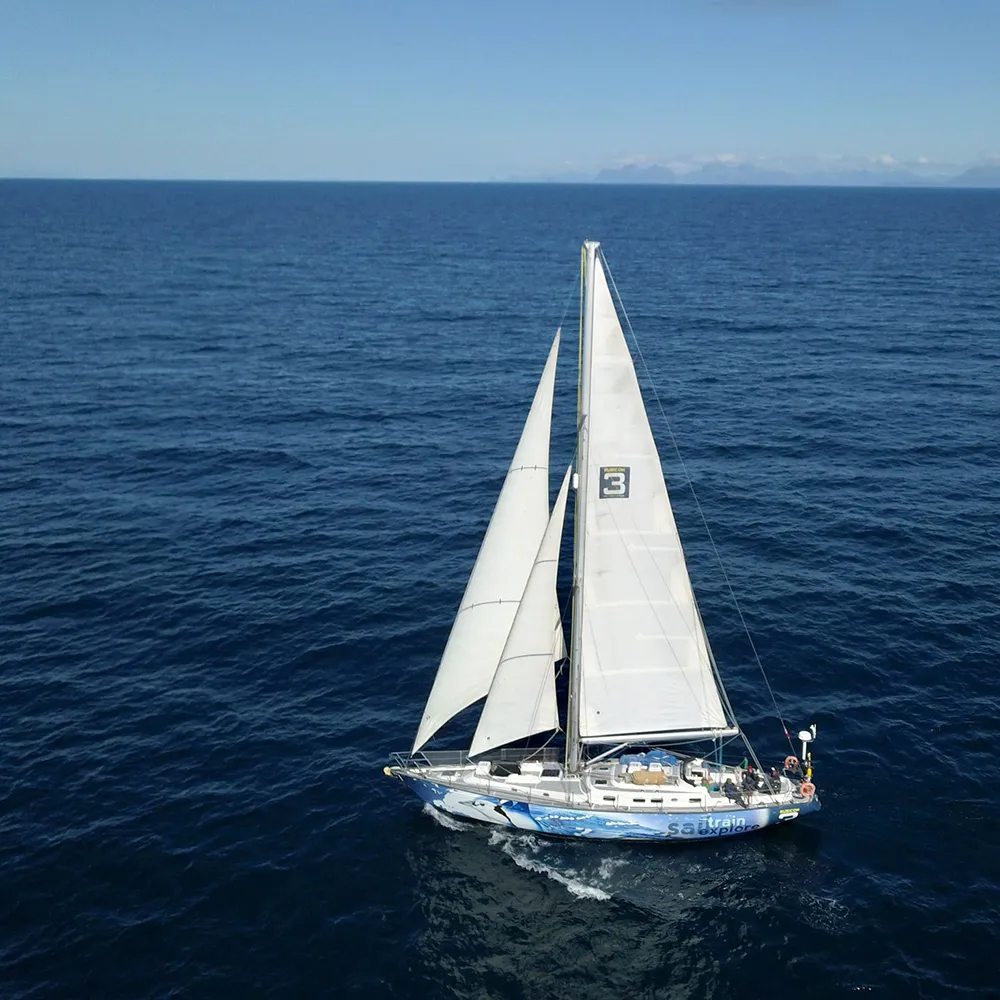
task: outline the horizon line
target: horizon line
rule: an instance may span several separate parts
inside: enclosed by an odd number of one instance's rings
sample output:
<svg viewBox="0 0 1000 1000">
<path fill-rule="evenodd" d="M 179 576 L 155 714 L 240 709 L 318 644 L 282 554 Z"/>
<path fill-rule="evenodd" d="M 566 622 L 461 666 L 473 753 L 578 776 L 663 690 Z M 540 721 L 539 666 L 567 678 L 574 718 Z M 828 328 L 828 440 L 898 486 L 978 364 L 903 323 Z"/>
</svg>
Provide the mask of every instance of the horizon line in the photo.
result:
<svg viewBox="0 0 1000 1000">
<path fill-rule="evenodd" d="M 826 183 L 814 181 L 796 182 L 793 175 L 789 175 L 789 180 L 745 183 L 720 181 L 687 181 L 684 175 L 677 175 L 675 179 L 663 182 L 634 180 L 590 179 L 572 180 L 546 179 L 420 179 L 294 178 L 171 177 L 116 176 L 23 175 L 0 175 L 0 183 L 137 183 L 250 184 L 383 185 L 424 185 L 536 187 L 540 186 L 581 188 L 586 187 L 667 188 L 681 187 L 696 188 L 720 188 L 903 189 L 942 189 L 991 190 L 1000 189 L 1000 178 L 994 183 L 961 183 L 961 175 L 937 178 L 913 178 L 901 183 Z"/>
</svg>

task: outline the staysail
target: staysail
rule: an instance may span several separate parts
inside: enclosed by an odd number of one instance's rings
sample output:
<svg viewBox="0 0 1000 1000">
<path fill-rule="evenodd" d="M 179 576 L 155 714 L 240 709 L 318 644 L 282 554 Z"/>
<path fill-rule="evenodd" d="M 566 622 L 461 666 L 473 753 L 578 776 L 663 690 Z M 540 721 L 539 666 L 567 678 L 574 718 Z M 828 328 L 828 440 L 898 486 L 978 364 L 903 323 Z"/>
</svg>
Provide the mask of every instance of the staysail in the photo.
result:
<svg viewBox="0 0 1000 1000">
<path fill-rule="evenodd" d="M 488 693 L 549 519 L 549 445 L 553 391 L 560 334 L 557 330 L 519 442 L 469 580 L 437 672 L 413 746 L 415 753 L 450 719 Z M 549 607 L 556 608 L 554 593 Z"/>
<path fill-rule="evenodd" d="M 515 617 L 471 745 L 470 754 L 474 755 L 541 732 L 559 729 L 559 716 L 556 695 L 554 663 L 566 654 L 560 615 L 555 600 L 559 554 L 571 469 L 568 469 L 564 478 Z"/>
<path fill-rule="evenodd" d="M 737 731 L 726 717 L 706 637 L 697 608 L 655 445 L 632 362 L 598 253 L 593 253 L 593 287 L 591 360 L 588 410 L 584 416 L 583 453 L 587 462 L 582 592 L 576 611 L 583 616 L 578 665 L 579 677 L 578 736 L 582 742 L 603 742 L 671 735 L 688 737 Z"/>
</svg>

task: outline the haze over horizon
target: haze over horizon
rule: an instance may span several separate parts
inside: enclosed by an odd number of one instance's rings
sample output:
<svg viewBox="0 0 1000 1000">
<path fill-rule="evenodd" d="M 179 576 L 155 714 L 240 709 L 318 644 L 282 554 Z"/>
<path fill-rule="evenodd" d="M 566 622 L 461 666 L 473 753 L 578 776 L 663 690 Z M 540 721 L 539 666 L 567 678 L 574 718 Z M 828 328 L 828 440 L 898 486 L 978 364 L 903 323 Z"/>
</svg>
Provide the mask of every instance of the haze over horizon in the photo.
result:
<svg viewBox="0 0 1000 1000">
<path fill-rule="evenodd" d="M 6 4 L 0 54 L 0 176 L 93 178 L 374 180 L 590 179 L 617 169 L 624 178 L 665 167 L 662 179 L 771 175 L 792 180 L 820 175 L 848 182 L 852 175 L 940 182 L 978 165 L 1000 165 L 1000 5 L 990 0 L 960 0 L 948 6 L 928 0 L 884 0 L 875 6 L 856 0 L 679 0 L 618 11 L 590 0 L 533 6 L 520 0 L 491 7 L 449 1 L 407 6 L 377 0 L 363 6 L 305 0 L 222 0 L 209 9 L 187 0 L 156 8 L 122 0 L 39 0 L 31 5 Z"/>
</svg>

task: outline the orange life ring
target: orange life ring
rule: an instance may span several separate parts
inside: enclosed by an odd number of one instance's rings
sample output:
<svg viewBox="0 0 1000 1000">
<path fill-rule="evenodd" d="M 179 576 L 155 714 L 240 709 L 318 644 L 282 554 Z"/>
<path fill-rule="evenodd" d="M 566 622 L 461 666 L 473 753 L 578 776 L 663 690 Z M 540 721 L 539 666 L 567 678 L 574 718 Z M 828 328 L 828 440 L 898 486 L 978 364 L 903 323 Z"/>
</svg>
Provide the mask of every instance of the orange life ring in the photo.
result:
<svg viewBox="0 0 1000 1000">
<path fill-rule="evenodd" d="M 784 768 L 788 770 L 792 770 L 799 767 L 800 763 L 798 758 L 790 755 L 785 758 L 784 763 Z"/>
<path fill-rule="evenodd" d="M 812 798 L 816 791 L 816 787 L 811 781 L 804 781 L 801 785 L 799 790 L 801 795 L 807 798 Z"/>
</svg>

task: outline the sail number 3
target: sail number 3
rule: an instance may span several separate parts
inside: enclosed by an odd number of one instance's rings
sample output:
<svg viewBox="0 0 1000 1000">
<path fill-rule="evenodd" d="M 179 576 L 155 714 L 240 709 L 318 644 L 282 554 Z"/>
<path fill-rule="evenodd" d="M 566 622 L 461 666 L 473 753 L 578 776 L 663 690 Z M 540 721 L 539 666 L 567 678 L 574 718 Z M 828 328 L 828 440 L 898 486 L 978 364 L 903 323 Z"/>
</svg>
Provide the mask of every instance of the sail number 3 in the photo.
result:
<svg viewBox="0 0 1000 1000">
<path fill-rule="evenodd" d="M 620 498 L 628 498 L 630 481 L 630 467 L 600 467 L 599 498 L 603 499 Z"/>
</svg>

